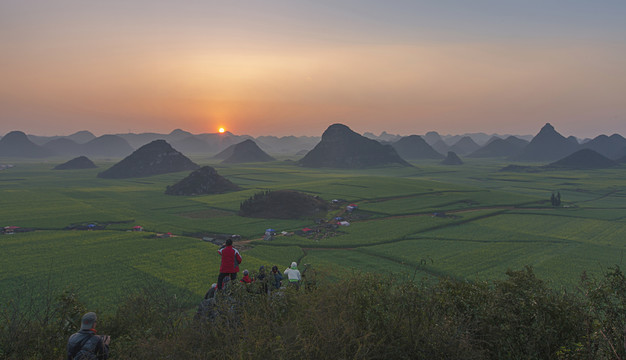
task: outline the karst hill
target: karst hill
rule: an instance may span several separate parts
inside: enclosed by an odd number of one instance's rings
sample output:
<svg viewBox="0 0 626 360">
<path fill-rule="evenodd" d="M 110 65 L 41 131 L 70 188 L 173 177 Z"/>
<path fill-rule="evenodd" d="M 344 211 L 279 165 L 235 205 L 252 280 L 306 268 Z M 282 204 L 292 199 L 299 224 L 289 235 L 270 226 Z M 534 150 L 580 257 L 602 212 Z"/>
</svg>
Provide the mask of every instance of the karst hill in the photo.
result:
<svg viewBox="0 0 626 360">
<path fill-rule="evenodd" d="M 463 162 L 455 152 L 451 151 L 450 150 L 447 154 L 446 158 L 442 161 L 441 160 L 440 164 L 445 165 L 461 165 L 464 163 Z"/>
<path fill-rule="evenodd" d="M 480 147 L 472 138 L 468 136 L 464 136 L 447 150 L 462 155 L 466 155 L 471 153 L 479 149 Z"/>
<path fill-rule="evenodd" d="M 55 153 L 45 149 L 31 141 L 23 131 L 13 131 L 8 133 L 0 139 L 0 156 L 5 157 L 28 158 L 42 158 L 55 155 Z"/>
<path fill-rule="evenodd" d="M 392 145 L 398 154 L 404 159 L 414 160 L 423 159 L 442 159 L 444 156 L 435 150 L 421 137 L 417 135 L 411 135 L 402 138 Z"/>
<path fill-rule="evenodd" d="M 512 160 L 523 161 L 554 161 L 562 158 L 574 152 L 579 149 L 579 144 L 575 141 L 566 138 L 555 130 L 555 129 L 550 123 L 546 123 L 540 131 L 521 152 L 511 158 Z"/>
<path fill-rule="evenodd" d="M 75 158 L 57 166 L 52 169 L 56 170 L 72 170 L 89 169 L 97 167 L 90 159 L 85 156 L 82 156 Z"/>
<path fill-rule="evenodd" d="M 505 139 L 495 137 L 482 147 L 468 155 L 468 157 L 476 158 L 495 157 L 510 157 L 519 153 L 529 142 L 514 136 L 510 136 Z"/>
<path fill-rule="evenodd" d="M 217 158 L 225 158 L 221 163 L 227 164 L 242 163 L 275 161 L 276 159 L 266 153 L 251 139 L 247 139 L 239 143 L 230 146 L 220 153 L 215 156 Z"/>
<path fill-rule="evenodd" d="M 221 193 L 238 190 L 238 186 L 222 176 L 212 167 L 208 166 L 204 166 L 194 171 L 177 183 L 166 188 L 165 194 L 172 195 L 184 195 L 188 196 Z"/>
<path fill-rule="evenodd" d="M 362 168 L 373 167 L 391 164 L 398 164 L 404 166 L 412 166 L 401 158 L 393 147 L 389 145 L 384 145 L 375 140 L 369 139 L 351 130 L 348 126 L 341 124 L 333 124 L 323 133 L 321 141 L 298 162 L 298 164 L 305 167 L 320 168 L 324 167 L 333 168 Z"/>
<path fill-rule="evenodd" d="M 164 140 L 156 140 L 141 147 L 125 158 L 108 169 L 98 174 L 99 178 L 123 178 L 144 177 L 161 174 L 197 169 L 199 166 L 181 153 L 174 149 Z"/>
<path fill-rule="evenodd" d="M 557 168 L 578 170 L 591 169 L 598 169 L 611 167 L 617 165 L 617 162 L 606 157 L 591 149 L 581 149 L 566 157 L 548 165 L 545 167 L 552 168 Z"/>
</svg>

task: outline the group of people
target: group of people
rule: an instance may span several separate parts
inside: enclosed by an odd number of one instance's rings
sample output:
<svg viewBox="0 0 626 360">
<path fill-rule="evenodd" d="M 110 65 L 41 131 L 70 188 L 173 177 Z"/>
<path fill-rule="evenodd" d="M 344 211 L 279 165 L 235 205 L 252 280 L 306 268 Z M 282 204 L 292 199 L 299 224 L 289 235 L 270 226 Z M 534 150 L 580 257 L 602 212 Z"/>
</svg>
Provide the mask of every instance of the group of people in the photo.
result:
<svg viewBox="0 0 626 360">
<path fill-rule="evenodd" d="M 95 313 L 89 311 L 81 318 L 81 329 L 69 338 L 67 346 L 67 360 L 82 359 L 107 359 L 109 354 L 110 337 L 105 335 L 97 335 L 96 327 L 97 317 Z M 272 289 L 280 289 L 285 276 L 291 286 L 298 288 L 301 281 L 301 275 L 296 262 L 292 262 L 290 266 L 281 273 L 275 264 L 268 276 L 265 271 L 265 267 L 261 266 L 257 275 L 252 277 L 247 269 L 243 271 L 243 277 L 240 282 L 248 284 L 259 282 L 263 284 L 264 291 L 268 292 Z M 213 284 L 206 294 L 205 299 L 213 298 L 218 290 L 222 290 L 227 282 L 236 280 L 239 266 L 242 262 L 242 257 L 238 250 L 233 247 L 232 239 L 228 239 L 218 252 L 221 256 L 221 263 L 217 283 Z"/>
<path fill-rule="evenodd" d="M 233 247 L 232 239 L 227 239 L 224 245 L 217 250 L 221 257 L 221 261 L 217 283 L 213 284 L 205 296 L 205 299 L 211 298 L 215 295 L 216 291 L 223 289 L 225 282 L 236 280 L 239 271 L 239 266 L 242 262 L 242 257 L 238 250 Z M 285 275 L 289 282 L 289 284 L 298 287 L 302 278 L 296 262 L 292 262 L 290 267 L 281 274 L 276 265 L 273 266 L 270 274 L 266 276 L 265 267 L 261 266 L 257 275 L 253 279 L 247 269 L 243 271 L 243 277 L 240 282 L 249 284 L 256 281 L 265 282 L 272 286 L 267 288 L 279 289 L 281 286 Z"/>
</svg>

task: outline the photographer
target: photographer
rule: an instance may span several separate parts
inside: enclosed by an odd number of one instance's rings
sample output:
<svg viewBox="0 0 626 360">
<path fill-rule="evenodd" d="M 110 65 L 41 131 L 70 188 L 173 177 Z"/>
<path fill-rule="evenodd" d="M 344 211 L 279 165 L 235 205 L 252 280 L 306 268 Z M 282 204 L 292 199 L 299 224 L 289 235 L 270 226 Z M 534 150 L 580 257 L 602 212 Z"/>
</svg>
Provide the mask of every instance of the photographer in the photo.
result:
<svg viewBox="0 0 626 360">
<path fill-rule="evenodd" d="M 82 359 L 97 359 L 101 360 L 108 359 L 110 338 L 108 335 L 96 335 L 97 332 L 95 328 L 97 323 L 97 315 L 93 312 L 88 312 L 81 318 L 81 327 L 80 331 L 70 336 L 67 347 L 67 360 Z"/>
</svg>

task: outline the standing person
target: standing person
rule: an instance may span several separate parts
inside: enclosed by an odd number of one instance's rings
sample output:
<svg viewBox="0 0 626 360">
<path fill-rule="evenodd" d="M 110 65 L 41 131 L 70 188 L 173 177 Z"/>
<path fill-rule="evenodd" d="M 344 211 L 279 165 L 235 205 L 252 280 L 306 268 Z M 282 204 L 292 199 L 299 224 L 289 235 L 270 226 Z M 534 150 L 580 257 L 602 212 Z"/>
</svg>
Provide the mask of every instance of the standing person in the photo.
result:
<svg viewBox="0 0 626 360">
<path fill-rule="evenodd" d="M 231 280 L 235 280 L 239 271 L 239 265 L 242 261 L 242 258 L 238 250 L 234 249 L 232 245 L 232 239 L 227 239 L 224 246 L 223 246 L 217 251 L 221 255 L 221 259 L 220 272 L 218 277 L 217 286 L 218 290 L 221 290 L 222 288 L 224 277 L 229 276 Z"/>
<path fill-rule="evenodd" d="M 270 279 L 272 284 L 275 289 L 279 289 L 281 286 L 281 282 L 283 278 L 282 274 L 278 271 L 278 267 L 274 265 L 272 268 L 271 279 Z"/>
<path fill-rule="evenodd" d="M 289 284 L 296 287 L 297 288 L 299 288 L 299 284 L 301 280 L 301 275 L 298 269 L 297 268 L 297 263 L 292 261 L 291 266 L 292 267 L 285 269 L 284 274 L 288 277 L 289 283 Z"/>
<path fill-rule="evenodd" d="M 96 334 L 97 315 L 93 312 L 88 312 L 81 318 L 81 327 L 80 331 L 70 336 L 67 346 L 67 360 L 82 359 L 97 359 L 101 360 L 108 359 L 109 349 L 110 337 L 105 335 L 100 336 Z"/>
</svg>

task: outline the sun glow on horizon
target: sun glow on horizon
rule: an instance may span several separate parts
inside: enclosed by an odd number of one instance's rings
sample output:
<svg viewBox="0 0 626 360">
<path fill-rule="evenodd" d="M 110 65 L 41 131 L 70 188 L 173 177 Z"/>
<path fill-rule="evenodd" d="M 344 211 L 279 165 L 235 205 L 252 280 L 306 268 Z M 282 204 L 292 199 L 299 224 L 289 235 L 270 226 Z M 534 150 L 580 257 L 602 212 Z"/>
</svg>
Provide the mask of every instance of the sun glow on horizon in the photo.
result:
<svg viewBox="0 0 626 360">
<path fill-rule="evenodd" d="M 224 133 L 225 131 L 226 130 L 222 127 L 221 126 L 218 130 L 219 133 Z"/>
</svg>

